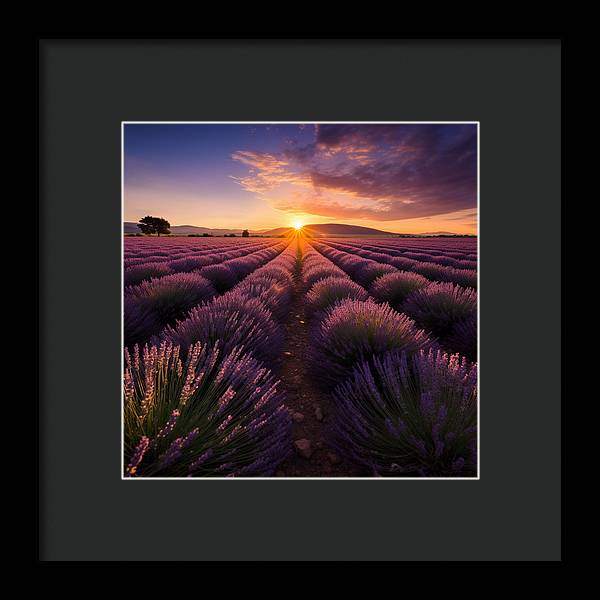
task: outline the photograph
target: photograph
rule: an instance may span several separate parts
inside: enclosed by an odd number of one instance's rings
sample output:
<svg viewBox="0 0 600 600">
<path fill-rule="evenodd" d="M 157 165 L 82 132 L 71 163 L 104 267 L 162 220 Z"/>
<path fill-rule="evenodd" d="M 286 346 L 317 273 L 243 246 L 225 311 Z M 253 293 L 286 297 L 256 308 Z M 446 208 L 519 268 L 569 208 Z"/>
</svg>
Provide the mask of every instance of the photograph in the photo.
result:
<svg viewBox="0 0 600 600">
<path fill-rule="evenodd" d="M 121 479 L 267 479 L 476 480 L 480 478 L 479 333 L 479 224 L 480 125 L 478 121 L 379 122 L 237 122 L 123 121 L 121 125 L 122 263 L 122 318 Z"/>
</svg>

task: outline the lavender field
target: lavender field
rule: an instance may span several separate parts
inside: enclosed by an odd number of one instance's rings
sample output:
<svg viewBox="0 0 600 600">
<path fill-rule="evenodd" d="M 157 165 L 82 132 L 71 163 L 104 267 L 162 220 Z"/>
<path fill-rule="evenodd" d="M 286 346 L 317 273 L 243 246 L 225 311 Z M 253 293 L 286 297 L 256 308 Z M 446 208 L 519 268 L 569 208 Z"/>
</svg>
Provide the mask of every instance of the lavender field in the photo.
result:
<svg viewBox="0 0 600 600">
<path fill-rule="evenodd" d="M 284 238 L 125 237 L 124 247 L 124 441 L 123 475 L 128 478 L 161 477 L 477 477 L 477 238 L 313 238 L 300 231 Z"/>
</svg>

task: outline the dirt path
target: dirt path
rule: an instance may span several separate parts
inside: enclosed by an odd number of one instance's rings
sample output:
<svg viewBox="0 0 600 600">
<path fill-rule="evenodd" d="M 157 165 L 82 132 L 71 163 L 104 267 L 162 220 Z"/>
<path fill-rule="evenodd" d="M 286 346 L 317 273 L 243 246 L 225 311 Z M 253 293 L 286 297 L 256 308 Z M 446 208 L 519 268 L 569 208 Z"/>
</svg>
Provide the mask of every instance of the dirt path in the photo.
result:
<svg viewBox="0 0 600 600">
<path fill-rule="evenodd" d="M 286 334 L 284 349 L 280 362 L 278 375 L 287 398 L 287 405 L 293 420 L 294 453 L 278 469 L 275 477 L 345 477 L 366 475 L 360 469 L 344 460 L 328 446 L 324 429 L 327 423 L 330 412 L 330 398 L 316 386 L 311 376 L 308 355 L 310 345 L 309 334 L 309 323 L 304 314 L 304 297 L 305 291 L 298 267 L 294 274 L 294 294 L 289 315 L 285 326 Z"/>
</svg>

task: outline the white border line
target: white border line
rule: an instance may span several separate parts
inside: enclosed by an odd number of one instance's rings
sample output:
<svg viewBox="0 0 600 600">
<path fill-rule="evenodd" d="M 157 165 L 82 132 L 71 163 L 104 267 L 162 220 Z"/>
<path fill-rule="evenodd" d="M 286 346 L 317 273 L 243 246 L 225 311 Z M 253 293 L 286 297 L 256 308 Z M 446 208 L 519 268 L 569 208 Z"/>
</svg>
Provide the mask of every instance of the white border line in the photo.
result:
<svg viewBox="0 0 600 600">
<path fill-rule="evenodd" d="M 121 427 L 121 471 L 120 476 L 122 481 L 269 481 L 440 481 L 481 481 L 481 462 L 480 371 L 480 312 L 481 306 L 480 265 L 480 121 L 121 121 L 121 321 L 121 371 L 120 375 L 121 403 L 120 413 Z M 130 124 L 157 125 L 243 125 L 247 124 L 276 125 L 355 124 L 423 125 L 430 124 L 462 124 L 477 125 L 477 279 L 478 283 L 477 340 L 477 477 L 308 477 L 208 477 L 204 478 L 170 477 L 124 477 L 124 399 L 122 379 L 124 368 L 124 252 L 125 240 L 123 224 L 124 220 L 124 177 L 125 173 L 124 136 L 124 126 Z"/>
</svg>

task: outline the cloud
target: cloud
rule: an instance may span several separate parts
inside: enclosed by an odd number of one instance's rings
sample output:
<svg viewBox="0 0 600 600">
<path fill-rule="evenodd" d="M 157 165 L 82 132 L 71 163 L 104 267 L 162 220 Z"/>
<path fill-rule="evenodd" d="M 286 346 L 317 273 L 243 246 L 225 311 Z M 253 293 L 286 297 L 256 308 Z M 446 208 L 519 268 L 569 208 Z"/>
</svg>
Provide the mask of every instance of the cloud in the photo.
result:
<svg viewBox="0 0 600 600">
<path fill-rule="evenodd" d="M 246 190 L 257 194 L 262 195 L 286 183 L 306 186 L 310 184 L 310 179 L 308 175 L 294 172 L 288 168 L 289 162 L 270 153 L 250 151 L 236 151 L 231 157 L 251 168 L 247 177 L 231 177 Z"/>
<path fill-rule="evenodd" d="M 470 211 L 465 214 L 461 214 L 460 216 L 448 217 L 447 216 L 447 220 L 463 220 L 466 218 L 476 218 L 477 216 L 477 211 Z"/>
<path fill-rule="evenodd" d="M 274 207 L 289 212 L 299 212 L 337 218 L 363 218 L 381 221 L 408 219 L 445 214 L 477 207 L 477 133 L 475 125 L 317 125 L 314 141 L 306 145 L 290 144 L 279 153 L 271 153 L 245 150 L 235 152 L 231 157 L 250 168 L 247 176 L 234 179 L 245 189 L 269 200 Z"/>
</svg>

